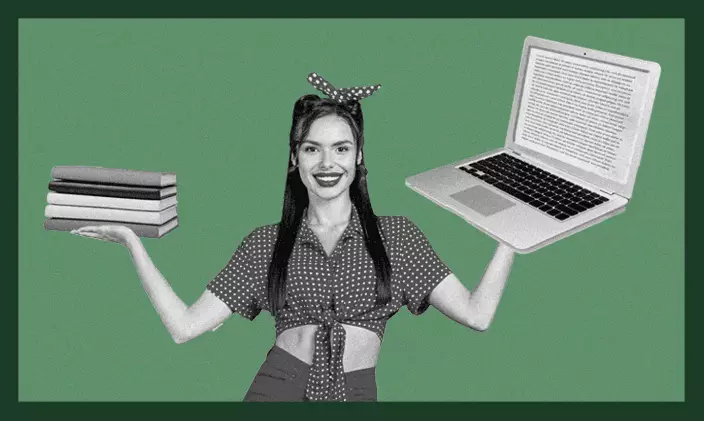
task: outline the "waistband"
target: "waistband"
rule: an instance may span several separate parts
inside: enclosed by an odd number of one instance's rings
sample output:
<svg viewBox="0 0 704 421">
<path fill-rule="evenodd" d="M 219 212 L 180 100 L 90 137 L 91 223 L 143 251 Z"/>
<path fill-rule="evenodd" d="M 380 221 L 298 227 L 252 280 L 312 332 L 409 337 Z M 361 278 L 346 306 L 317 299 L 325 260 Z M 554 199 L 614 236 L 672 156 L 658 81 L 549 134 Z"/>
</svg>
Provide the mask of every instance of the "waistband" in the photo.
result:
<svg viewBox="0 0 704 421">
<path fill-rule="evenodd" d="M 310 370 L 311 366 L 297 357 L 275 344 L 267 353 L 268 358 L 279 359 L 285 360 L 287 368 L 295 372 L 299 378 L 303 375 L 307 375 Z M 363 369 L 355 370 L 344 373 L 346 377 L 356 376 L 375 375 L 376 367 L 370 367 Z"/>
</svg>

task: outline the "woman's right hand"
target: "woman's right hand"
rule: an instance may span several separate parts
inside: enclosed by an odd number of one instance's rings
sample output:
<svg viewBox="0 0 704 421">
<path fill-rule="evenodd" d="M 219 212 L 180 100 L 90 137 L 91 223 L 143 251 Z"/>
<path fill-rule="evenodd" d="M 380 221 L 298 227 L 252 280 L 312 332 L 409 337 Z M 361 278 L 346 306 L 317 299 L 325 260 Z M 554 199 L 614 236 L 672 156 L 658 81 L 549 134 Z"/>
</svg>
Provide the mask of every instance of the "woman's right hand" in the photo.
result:
<svg viewBox="0 0 704 421">
<path fill-rule="evenodd" d="M 71 231 L 71 233 L 82 236 L 107 241 L 115 242 L 127 247 L 135 240 L 139 240 L 139 237 L 128 227 L 121 225 L 99 225 L 97 226 L 85 226 Z"/>
<path fill-rule="evenodd" d="M 216 328 L 232 315 L 232 311 L 227 305 L 211 292 L 207 288 L 197 302 L 189 307 L 176 295 L 168 282 L 154 265 L 137 235 L 128 227 L 121 225 L 108 225 L 86 226 L 71 231 L 71 233 L 85 237 L 114 242 L 124 245 L 129 249 L 138 274 L 151 301 L 167 329 L 176 343 L 183 343 L 208 331 Z"/>
</svg>

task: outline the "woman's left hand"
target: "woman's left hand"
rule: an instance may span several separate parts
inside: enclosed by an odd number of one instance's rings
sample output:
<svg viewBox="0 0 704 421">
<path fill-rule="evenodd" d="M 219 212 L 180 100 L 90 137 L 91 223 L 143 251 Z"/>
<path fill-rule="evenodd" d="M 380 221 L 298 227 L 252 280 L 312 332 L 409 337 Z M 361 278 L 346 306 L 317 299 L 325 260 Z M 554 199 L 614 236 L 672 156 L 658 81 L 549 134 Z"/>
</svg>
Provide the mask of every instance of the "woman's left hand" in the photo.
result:
<svg viewBox="0 0 704 421">
<path fill-rule="evenodd" d="M 513 256 L 515 253 L 515 251 L 507 245 L 501 242 L 498 242 L 498 246 L 495 252 L 496 254 L 500 253 L 504 256 Z"/>
</svg>

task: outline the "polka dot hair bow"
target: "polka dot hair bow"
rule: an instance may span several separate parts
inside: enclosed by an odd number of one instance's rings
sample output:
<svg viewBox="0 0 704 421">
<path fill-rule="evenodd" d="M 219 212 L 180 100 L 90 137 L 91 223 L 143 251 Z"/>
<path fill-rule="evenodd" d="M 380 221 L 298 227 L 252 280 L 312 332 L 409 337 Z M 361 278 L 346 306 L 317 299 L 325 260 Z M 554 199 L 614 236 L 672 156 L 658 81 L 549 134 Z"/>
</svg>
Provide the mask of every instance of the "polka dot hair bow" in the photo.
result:
<svg viewBox="0 0 704 421">
<path fill-rule="evenodd" d="M 373 93 L 381 88 L 381 84 L 366 86 L 356 86 L 349 88 L 336 88 L 329 82 L 316 73 L 310 73 L 307 78 L 310 84 L 317 89 L 325 93 L 329 97 L 339 103 L 354 101 L 358 101 L 364 98 L 371 96 Z"/>
</svg>

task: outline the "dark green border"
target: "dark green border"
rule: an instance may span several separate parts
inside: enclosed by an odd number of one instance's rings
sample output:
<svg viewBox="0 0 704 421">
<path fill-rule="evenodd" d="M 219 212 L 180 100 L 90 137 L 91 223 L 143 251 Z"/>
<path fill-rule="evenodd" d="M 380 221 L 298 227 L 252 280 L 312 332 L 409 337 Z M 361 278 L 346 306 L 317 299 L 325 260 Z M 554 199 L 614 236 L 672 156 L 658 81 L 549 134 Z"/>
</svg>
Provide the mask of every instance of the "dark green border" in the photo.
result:
<svg viewBox="0 0 704 421">
<path fill-rule="evenodd" d="M 198 10 L 175 4 L 166 5 L 129 1 L 100 4 L 96 2 L 29 2 L 13 6 L 20 9 L 3 13 L 1 29 L 8 59 L 3 67 L 7 87 L 2 98 L 5 104 L 4 127 L 8 135 L 1 168 L 7 206 L 2 207 L 3 220 L 17 222 L 18 210 L 11 202 L 18 203 L 18 103 L 18 20 L 24 18 L 228 18 L 358 17 L 373 18 L 511 18 L 516 17 L 565 18 L 685 18 L 686 57 L 685 132 L 697 137 L 686 143 L 685 238 L 686 316 L 686 350 L 685 403 L 409 403 L 337 404 L 156 403 L 64 403 L 18 402 L 18 329 L 18 285 L 17 224 L 8 224 L 14 229 L 6 230 L 8 247 L 4 254 L 9 268 L 6 299 L 2 307 L 5 330 L 16 341 L 1 348 L 8 365 L 3 376 L 6 419 L 31 419 L 68 418 L 72 420 L 120 417 L 183 419 L 254 419 L 312 417 L 339 420 L 356 420 L 374 418 L 434 419 L 449 417 L 464 419 L 486 416 L 496 419 L 537 418 L 548 420 L 592 419 L 596 418 L 679 419 L 694 418 L 704 398 L 700 388 L 701 349 L 698 336 L 704 331 L 696 321 L 701 314 L 702 286 L 697 280 L 703 279 L 700 268 L 691 262 L 697 258 L 701 223 L 698 193 L 704 190 L 695 184 L 700 178 L 697 157 L 702 156 L 701 131 L 686 130 L 700 120 L 702 93 L 700 58 L 702 47 L 695 40 L 702 39 L 702 20 L 687 12 L 694 12 L 674 1 L 647 4 L 592 0 L 570 4 L 565 1 L 508 3 L 504 2 L 482 2 L 477 4 L 437 1 L 421 5 L 384 3 L 379 1 L 314 2 L 318 7 L 305 7 L 306 2 L 252 2 L 220 5 L 197 3 Z M 689 189 L 697 195 L 686 195 Z"/>
</svg>

